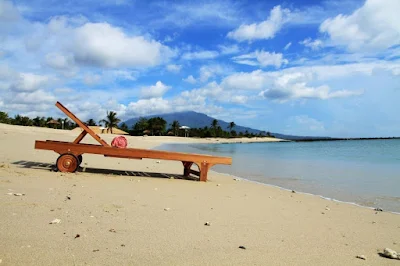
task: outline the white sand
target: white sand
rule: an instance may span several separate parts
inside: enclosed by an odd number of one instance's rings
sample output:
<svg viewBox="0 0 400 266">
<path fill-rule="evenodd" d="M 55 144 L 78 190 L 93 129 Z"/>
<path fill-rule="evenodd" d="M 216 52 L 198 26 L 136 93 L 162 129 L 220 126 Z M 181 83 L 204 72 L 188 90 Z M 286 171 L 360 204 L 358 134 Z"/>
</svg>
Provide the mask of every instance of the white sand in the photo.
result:
<svg viewBox="0 0 400 266">
<path fill-rule="evenodd" d="M 208 183 L 187 180 L 134 176 L 127 176 L 125 172 L 144 175 L 138 172 L 165 174 L 183 174 L 181 162 L 108 158 L 97 155 L 84 155 L 84 166 L 87 172 L 68 174 L 49 171 L 59 155 L 54 152 L 34 149 L 35 140 L 59 140 L 72 141 L 77 135 L 67 131 L 49 129 L 20 127 L 0 124 L 0 265 L 399 265 L 400 261 L 380 257 L 377 250 L 387 247 L 400 251 L 400 215 L 384 212 L 376 212 L 370 209 L 324 199 L 245 181 L 234 181 L 231 177 L 210 172 Z M 129 147 L 150 148 L 169 142 L 207 142 L 212 140 L 197 140 L 189 138 L 161 137 L 128 137 Z M 101 135 L 108 143 L 115 136 Z M 48 224 L 56 218 L 61 219 L 61 224 Z M 357 259 L 356 255 L 366 255 L 367 261 Z M 7 195 L 10 193 L 24 193 L 24 196 Z M 85 141 L 95 143 L 86 136 Z M 98 174 L 95 169 L 105 169 Z M 247 250 L 238 249 L 242 244 Z M 117 170 L 124 170 L 122 176 Z"/>
</svg>

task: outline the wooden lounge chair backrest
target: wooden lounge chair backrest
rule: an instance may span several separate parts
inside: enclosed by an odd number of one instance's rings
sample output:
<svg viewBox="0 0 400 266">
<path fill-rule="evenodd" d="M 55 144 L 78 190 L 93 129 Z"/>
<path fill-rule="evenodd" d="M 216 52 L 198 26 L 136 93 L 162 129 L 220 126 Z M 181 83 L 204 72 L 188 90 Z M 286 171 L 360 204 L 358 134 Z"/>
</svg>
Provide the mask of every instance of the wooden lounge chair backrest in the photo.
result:
<svg viewBox="0 0 400 266">
<path fill-rule="evenodd" d="M 99 136 L 91 129 L 87 126 L 70 111 L 64 106 L 59 102 L 57 100 L 56 106 L 62 111 L 83 129 L 82 133 L 75 139 L 74 144 L 78 144 L 85 136 L 87 133 L 89 134 L 97 141 L 103 146 L 110 147 L 110 145 Z"/>
</svg>

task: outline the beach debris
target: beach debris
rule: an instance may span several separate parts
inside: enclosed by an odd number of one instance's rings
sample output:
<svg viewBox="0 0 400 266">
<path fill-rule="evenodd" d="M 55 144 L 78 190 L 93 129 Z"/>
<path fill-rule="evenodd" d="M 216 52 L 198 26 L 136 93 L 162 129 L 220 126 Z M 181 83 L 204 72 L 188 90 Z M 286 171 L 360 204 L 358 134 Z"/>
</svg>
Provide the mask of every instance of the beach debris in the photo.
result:
<svg viewBox="0 0 400 266">
<path fill-rule="evenodd" d="M 96 250 L 93 250 L 93 252 L 97 252 L 101 250 L 98 249 L 94 249 Z"/>
<path fill-rule="evenodd" d="M 14 193 L 10 192 L 6 194 L 8 195 L 21 196 L 25 196 L 25 194 L 23 193 Z"/>
<path fill-rule="evenodd" d="M 295 193 L 297 192 L 293 190 L 290 192 Z"/>
<path fill-rule="evenodd" d="M 374 211 L 377 211 L 382 212 L 384 210 L 380 208 L 375 208 Z"/>
<path fill-rule="evenodd" d="M 61 223 L 61 220 L 57 218 L 53 220 L 48 224 L 57 224 Z"/>
<path fill-rule="evenodd" d="M 171 209 L 169 208 L 164 208 L 164 211 L 169 211 Z"/>
<path fill-rule="evenodd" d="M 387 258 L 394 259 L 399 259 L 400 261 L 400 254 L 393 250 L 389 248 L 385 248 L 382 254 L 381 255 Z"/>
<path fill-rule="evenodd" d="M 239 246 L 240 249 L 244 249 L 245 251 L 246 247 L 244 246 Z"/>
<path fill-rule="evenodd" d="M 114 229 L 110 229 L 109 232 L 117 233 L 116 232 L 116 230 Z"/>
<path fill-rule="evenodd" d="M 203 225 L 208 226 L 212 225 L 211 224 L 210 222 L 207 222 Z"/>
<path fill-rule="evenodd" d="M 66 197 L 67 200 L 71 200 L 71 197 L 69 196 Z"/>
<path fill-rule="evenodd" d="M 161 162 L 159 160 L 155 162 L 159 164 Z"/>
<path fill-rule="evenodd" d="M 74 239 L 81 237 L 80 236 L 80 234 L 76 234 L 75 238 Z"/>
<path fill-rule="evenodd" d="M 366 257 L 363 255 L 358 255 L 355 257 L 362 260 L 366 260 Z"/>
<path fill-rule="evenodd" d="M 232 179 L 235 181 L 241 181 L 241 179 L 237 178 Z"/>
</svg>

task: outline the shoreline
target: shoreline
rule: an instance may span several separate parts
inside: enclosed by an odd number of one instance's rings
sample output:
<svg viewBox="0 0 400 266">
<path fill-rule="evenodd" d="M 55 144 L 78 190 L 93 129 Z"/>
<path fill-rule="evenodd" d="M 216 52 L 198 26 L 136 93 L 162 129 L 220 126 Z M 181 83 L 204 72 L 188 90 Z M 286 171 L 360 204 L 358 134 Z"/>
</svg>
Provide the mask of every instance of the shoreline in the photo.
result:
<svg viewBox="0 0 400 266">
<path fill-rule="evenodd" d="M 312 193 L 295 190 L 272 184 L 268 183 L 265 183 L 238 176 L 233 175 L 228 173 L 218 172 L 214 170 L 210 170 L 210 172 L 213 172 L 217 174 L 226 176 L 233 179 L 238 182 L 243 181 L 254 183 L 258 185 L 267 186 L 283 190 L 289 192 L 295 191 L 295 193 L 318 197 L 328 201 L 336 202 L 355 206 L 372 210 L 375 210 L 376 208 L 360 204 L 355 202 L 345 201 L 333 198 L 332 198 L 318 194 L 314 194 Z M 398 212 L 387 210 L 383 210 L 384 212 L 391 213 L 396 215 L 400 215 L 400 212 Z M 239 179 L 240 180 L 235 180 L 235 179 Z"/>
</svg>

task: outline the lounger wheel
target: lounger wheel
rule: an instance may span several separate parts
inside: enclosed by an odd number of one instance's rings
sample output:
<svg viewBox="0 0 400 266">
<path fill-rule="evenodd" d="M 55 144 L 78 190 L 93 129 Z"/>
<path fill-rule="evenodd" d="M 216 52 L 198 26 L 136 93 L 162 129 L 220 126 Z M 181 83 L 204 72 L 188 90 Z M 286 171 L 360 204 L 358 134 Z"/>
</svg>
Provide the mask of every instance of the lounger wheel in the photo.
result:
<svg viewBox="0 0 400 266">
<path fill-rule="evenodd" d="M 75 155 L 71 154 L 63 154 L 59 156 L 56 163 L 57 169 L 61 172 L 71 172 L 71 173 L 76 171 L 79 165 L 79 160 Z"/>
<path fill-rule="evenodd" d="M 83 161 L 83 159 L 82 155 L 78 155 L 77 157 L 79 162 L 78 166 L 80 166 Z"/>
</svg>

